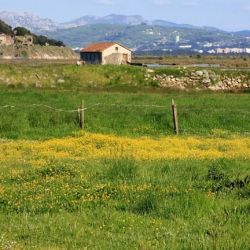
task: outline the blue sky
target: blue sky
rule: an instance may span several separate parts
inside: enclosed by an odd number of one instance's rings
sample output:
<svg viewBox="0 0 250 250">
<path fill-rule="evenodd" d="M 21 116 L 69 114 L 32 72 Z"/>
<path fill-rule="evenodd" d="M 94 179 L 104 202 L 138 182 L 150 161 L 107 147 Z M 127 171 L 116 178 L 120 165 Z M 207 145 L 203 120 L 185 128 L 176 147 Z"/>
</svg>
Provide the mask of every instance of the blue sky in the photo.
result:
<svg viewBox="0 0 250 250">
<path fill-rule="evenodd" d="M 48 17 L 60 22 L 66 21 L 86 15 L 104 16 L 112 13 L 119 14 L 137 14 L 141 15 L 147 19 L 163 19 L 179 23 L 185 23 L 203 26 L 205 25 L 218 27 L 227 30 L 239 30 L 246 29 L 250 30 L 250 0 L 0 0 L 0 10 L 14 11 L 21 12 L 25 11 L 33 13 L 43 17 Z"/>
</svg>

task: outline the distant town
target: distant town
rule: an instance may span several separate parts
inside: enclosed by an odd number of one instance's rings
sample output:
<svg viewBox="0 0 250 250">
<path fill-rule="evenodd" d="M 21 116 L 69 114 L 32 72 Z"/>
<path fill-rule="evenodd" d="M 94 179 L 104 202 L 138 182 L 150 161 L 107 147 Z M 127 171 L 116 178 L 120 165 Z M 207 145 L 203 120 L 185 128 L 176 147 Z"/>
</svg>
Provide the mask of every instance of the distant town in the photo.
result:
<svg viewBox="0 0 250 250">
<path fill-rule="evenodd" d="M 140 53 L 154 51 L 169 53 L 180 54 L 186 53 L 209 54 L 250 54 L 250 37 L 246 37 L 239 39 L 235 39 L 223 41 L 219 39 L 220 40 L 212 42 L 210 41 L 198 41 L 194 41 L 193 38 L 189 39 L 182 38 L 182 37 L 177 30 L 172 32 L 172 36 L 163 36 L 160 32 L 156 34 L 153 29 L 148 29 L 144 31 L 145 34 L 153 36 L 154 35 L 160 36 L 161 38 L 155 41 L 151 44 L 145 41 L 137 47 L 134 48 L 134 52 L 139 51 Z"/>
<path fill-rule="evenodd" d="M 219 42 L 210 42 L 206 41 L 202 43 L 201 42 L 197 42 L 196 45 L 201 49 L 194 49 L 194 51 L 203 54 L 201 53 L 216 54 L 240 54 L 245 53 L 250 54 L 250 47 L 248 48 L 243 48 L 235 47 L 231 48 L 227 47 L 220 47 L 222 44 Z M 187 44 L 185 45 L 179 45 L 180 50 L 181 49 L 183 49 L 187 48 L 192 49 L 193 46 L 191 44 Z M 176 42 L 178 43 L 180 42 L 180 38 L 178 35 L 176 38 Z"/>
</svg>

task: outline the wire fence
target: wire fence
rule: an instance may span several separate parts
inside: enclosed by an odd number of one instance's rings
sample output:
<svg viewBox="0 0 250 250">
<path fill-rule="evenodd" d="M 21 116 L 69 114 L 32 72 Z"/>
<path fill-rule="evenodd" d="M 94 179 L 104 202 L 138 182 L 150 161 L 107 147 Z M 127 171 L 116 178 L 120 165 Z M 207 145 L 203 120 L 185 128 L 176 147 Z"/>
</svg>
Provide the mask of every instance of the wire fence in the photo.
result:
<svg viewBox="0 0 250 250">
<path fill-rule="evenodd" d="M 144 104 L 132 104 L 114 103 L 108 104 L 110 103 L 98 103 L 94 104 L 90 104 L 89 106 L 83 108 L 83 109 L 79 108 L 75 109 L 68 109 L 70 110 L 49 106 L 50 105 L 40 104 L 18 105 L 6 105 L 0 106 L 0 110 L 3 109 L 21 109 L 39 107 L 57 112 L 74 113 L 81 111 L 89 110 L 97 108 L 111 107 L 124 108 L 128 107 L 131 108 L 152 108 L 169 110 L 170 109 L 170 105 L 166 105 Z M 207 108 L 211 108 L 212 107 L 206 106 L 202 106 L 202 108 L 198 108 L 187 106 L 178 105 L 179 110 L 184 111 L 193 111 L 202 112 L 206 111 Z M 236 108 L 230 108 L 230 111 L 235 112 L 241 113 L 246 115 L 250 114 L 250 106 L 248 111 L 243 108 L 242 109 Z M 221 107 L 214 107 L 214 112 L 220 112 L 225 111 L 225 108 Z"/>
<path fill-rule="evenodd" d="M 177 110 L 174 112 L 173 105 L 169 105 L 145 104 L 147 103 L 140 104 L 114 103 L 106 103 L 100 102 L 98 103 L 91 103 L 86 106 L 80 106 L 74 109 L 70 109 L 60 108 L 44 104 L 35 103 L 31 104 L 10 105 L 8 104 L 0 106 L 0 111 L 12 110 L 15 111 L 20 110 L 25 111 L 31 108 L 39 109 L 43 109 L 43 111 L 47 111 L 59 113 L 78 114 L 78 121 L 81 128 L 84 128 L 84 113 L 90 111 L 95 111 L 106 110 L 114 112 L 126 108 L 130 108 L 130 111 L 135 111 L 139 109 L 144 112 L 148 112 L 148 110 L 159 110 L 163 113 L 168 114 L 169 120 L 172 119 L 174 123 L 175 130 L 178 129 L 178 121 Z M 213 112 L 207 112 L 207 109 L 211 109 L 211 106 L 201 106 L 200 108 L 192 106 L 184 105 L 178 105 L 178 110 L 178 114 L 182 120 L 187 119 L 191 119 L 194 117 L 200 119 L 204 119 L 204 123 L 198 126 L 200 130 L 206 129 L 205 127 L 208 123 L 208 118 L 214 117 L 220 119 L 228 119 L 228 115 L 234 116 L 235 119 L 241 119 L 245 122 L 249 122 L 249 130 L 245 131 L 239 130 L 241 134 L 242 133 L 246 134 L 250 134 L 250 110 L 245 107 L 240 108 L 238 107 L 229 107 L 231 108 L 218 106 L 213 107 Z M 197 129 L 187 128 L 184 126 L 182 126 L 181 132 L 184 133 L 190 132 L 189 133 L 197 132 Z M 170 118 L 170 115 L 174 117 Z M 195 119 L 193 123 L 196 123 Z"/>
<path fill-rule="evenodd" d="M 141 104 L 143 105 L 125 104 L 115 103 L 111 104 L 103 103 L 97 103 L 95 104 L 89 105 L 88 107 L 81 109 L 82 108 L 78 109 L 66 110 L 65 109 L 57 108 L 47 105 L 41 104 L 20 105 L 16 106 L 12 105 L 8 105 L 0 106 L 0 109 L 9 109 L 7 108 L 14 109 L 24 108 L 37 107 L 41 107 L 58 112 L 72 113 L 81 111 L 86 110 L 92 109 L 96 107 L 105 107 L 103 106 L 109 107 L 107 106 L 114 107 L 125 107 L 144 108 L 148 107 L 155 108 L 162 108 L 166 109 L 168 107 L 166 106 L 155 105 Z"/>
</svg>

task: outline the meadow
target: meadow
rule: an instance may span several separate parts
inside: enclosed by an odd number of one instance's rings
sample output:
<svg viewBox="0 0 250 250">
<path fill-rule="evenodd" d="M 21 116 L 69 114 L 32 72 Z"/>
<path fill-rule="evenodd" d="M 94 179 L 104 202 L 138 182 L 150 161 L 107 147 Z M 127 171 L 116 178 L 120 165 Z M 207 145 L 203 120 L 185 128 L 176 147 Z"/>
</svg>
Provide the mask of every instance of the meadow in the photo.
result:
<svg viewBox="0 0 250 250">
<path fill-rule="evenodd" d="M 250 71 L 246 68 L 241 68 L 241 69 L 222 67 L 223 68 L 186 67 L 182 65 L 164 68 L 154 68 L 153 71 L 149 68 L 137 66 L 128 66 L 124 65 L 119 67 L 114 65 L 85 65 L 82 67 L 75 66 L 70 60 L 67 65 L 65 61 L 53 63 L 51 61 L 45 62 L 44 60 L 38 61 L 31 60 L 27 61 L 18 60 L 14 61 L 9 61 L 9 64 L 0 64 L 0 86 L 7 86 L 10 88 L 29 88 L 76 91 L 80 91 L 87 88 L 103 90 L 110 89 L 108 90 L 126 91 L 130 90 L 130 92 L 142 89 L 143 91 L 154 88 L 161 86 L 154 76 L 172 76 L 179 78 L 189 76 L 198 70 L 208 70 L 210 74 L 219 77 L 226 77 L 231 79 L 239 77 L 243 77 L 246 82 L 248 82 L 250 78 Z M 187 89 L 192 90 L 192 84 Z M 217 80 L 213 83 L 215 84 Z"/>
<path fill-rule="evenodd" d="M 183 160 L 138 161 L 131 158 L 121 158 L 103 159 L 88 161 L 65 160 L 61 161 L 51 160 L 41 167 L 37 167 L 31 163 L 1 164 L 2 171 L 0 177 L 1 208 L 0 221 L 1 238 L 0 245 L 3 249 L 106 249 L 114 248 L 123 249 L 249 249 L 249 160 L 232 159 L 198 160 L 193 159 Z"/>
<path fill-rule="evenodd" d="M 182 92 L 165 90 L 152 86 L 116 85 L 105 84 L 100 83 L 90 88 L 86 85 L 80 87 L 65 85 L 54 88 L 26 86 L 22 84 L 11 84 L 0 88 L 0 249 L 248 249 L 250 244 L 250 167 L 250 101 L 249 93 Z M 172 98 L 177 103 L 181 136 L 174 135 L 171 108 Z M 85 130 L 80 130 L 76 111 L 83 99 L 85 104 Z M 90 79 L 94 77 L 83 73 L 82 78 Z M 98 68 L 96 76 L 107 68 Z M 130 79 L 130 75 L 121 79 Z M 61 66 L 56 66 L 59 73 Z"/>
<path fill-rule="evenodd" d="M 85 128 L 87 132 L 113 134 L 125 136 L 149 136 L 158 137 L 166 135 L 173 135 L 173 126 L 171 104 L 173 98 L 177 104 L 179 117 L 180 129 L 182 135 L 192 135 L 211 136 L 215 135 L 225 136 L 233 134 L 248 134 L 250 130 L 250 105 L 248 93 L 239 93 L 183 92 L 165 92 L 160 93 L 158 89 L 152 89 L 145 92 L 131 88 L 132 93 L 125 90 L 119 92 L 106 90 L 106 91 L 96 89 L 81 91 L 71 91 L 23 89 L 2 88 L 0 95 L 0 112 L 1 116 L 0 127 L 0 138 L 19 139 L 44 139 L 54 137 L 61 137 L 73 135 L 79 131 L 79 126 L 77 116 L 77 112 L 68 112 L 66 111 L 77 110 L 83 99 L 85 103 Z M 59 109 L 67 112 L 59 112 L 48 107 Z"/>
</svg>

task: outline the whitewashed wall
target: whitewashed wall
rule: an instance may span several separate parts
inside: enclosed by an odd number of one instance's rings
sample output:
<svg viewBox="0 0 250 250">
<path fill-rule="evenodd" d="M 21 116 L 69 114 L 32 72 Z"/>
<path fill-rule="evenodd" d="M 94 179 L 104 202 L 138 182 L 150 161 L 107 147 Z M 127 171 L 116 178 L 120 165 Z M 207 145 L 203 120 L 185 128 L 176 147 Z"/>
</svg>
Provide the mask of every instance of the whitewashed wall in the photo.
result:
<svg viewBox="0 0 250 250">
<path fill-rule="evenodd" d="M 103 51 L 102 56 L 102 64 L 124 64 L 126 63 L 123 58 L 123 54 L 127 54 L 128 56 L 128 62 L 131 62 L 132 56 L 132 52 L 129 50 L 123 47 L 118 44 L 116 44 L 107 49 Z M 116 49 L 117 47 L 118 49 L 118 50 Z"/>
</svg>

